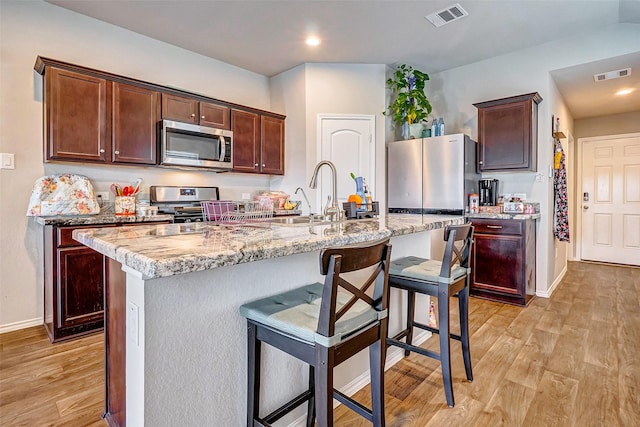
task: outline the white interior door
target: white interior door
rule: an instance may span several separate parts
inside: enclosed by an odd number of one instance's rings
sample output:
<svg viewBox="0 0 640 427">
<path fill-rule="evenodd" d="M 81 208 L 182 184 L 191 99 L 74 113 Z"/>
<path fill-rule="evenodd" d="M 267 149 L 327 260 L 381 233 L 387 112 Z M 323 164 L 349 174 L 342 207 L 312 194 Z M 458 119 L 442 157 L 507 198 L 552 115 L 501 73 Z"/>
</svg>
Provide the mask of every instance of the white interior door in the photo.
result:
<svg viewBox="0 0 640 427">
<path fill-rule="evenodd" d="M 581 204 L 582 228 L 581 259 L 625 264 L 640 265 L 640 135 L 586 139 L 582 146 L 582 200 Z"/>
<path fill-rule="evenodd" d="M 329 160 L 335 164 L 337 172 L 337 193 L 339 206 L 346 201 L 349 195 L 356 192 L 355 183 L 350 174 L 364 177 L 371 193 L 375 196 L 375 138 L 375 117 L 367 115 L 359 116 L 319 115 L 319 127 L 321 146 L 320 160 Z M 321 179 L 317 194 L 319 207 L 324 207 L 327 201 L 327 197 L 332 191 L 330 176 L 328 168 L 323 167 Z"/>
</svg>

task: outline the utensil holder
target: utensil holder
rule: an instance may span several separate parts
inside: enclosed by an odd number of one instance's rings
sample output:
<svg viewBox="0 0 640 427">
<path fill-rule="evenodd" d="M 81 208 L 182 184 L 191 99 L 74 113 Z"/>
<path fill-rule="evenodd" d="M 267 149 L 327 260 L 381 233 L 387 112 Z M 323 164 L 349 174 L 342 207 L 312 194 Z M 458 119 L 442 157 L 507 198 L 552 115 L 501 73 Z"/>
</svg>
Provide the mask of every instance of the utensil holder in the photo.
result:
<svg viewBox="0 0 640 427">
<path fill-rule="evenodd" d="M 114 203 L 114 210 L 116 216 L 136 216 L 136 209 L 135 196 L 116 196 Z"/>
</svg>

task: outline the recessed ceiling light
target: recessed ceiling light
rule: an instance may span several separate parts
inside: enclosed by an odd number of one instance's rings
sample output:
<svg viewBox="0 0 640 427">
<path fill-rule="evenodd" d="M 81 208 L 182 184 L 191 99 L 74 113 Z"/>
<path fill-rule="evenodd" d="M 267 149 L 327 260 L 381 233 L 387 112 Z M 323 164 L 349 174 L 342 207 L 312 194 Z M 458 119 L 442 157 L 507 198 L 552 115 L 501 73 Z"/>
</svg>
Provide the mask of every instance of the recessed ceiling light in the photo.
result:
<svg viewBox="0 0 640 427">
<path fill-rule="evenodd" d="M 320 39 L 316 37 L 308 37 L 306 40 L 306 44 L 310 46 L 318 46 L 320 43 Z"/>
<path fill-rule="evenodd" d="M 616 95 L 626 95 L 631 93 L 635 90 L 633 89 L 623 89 L 616 92 Z"/>
</svg>

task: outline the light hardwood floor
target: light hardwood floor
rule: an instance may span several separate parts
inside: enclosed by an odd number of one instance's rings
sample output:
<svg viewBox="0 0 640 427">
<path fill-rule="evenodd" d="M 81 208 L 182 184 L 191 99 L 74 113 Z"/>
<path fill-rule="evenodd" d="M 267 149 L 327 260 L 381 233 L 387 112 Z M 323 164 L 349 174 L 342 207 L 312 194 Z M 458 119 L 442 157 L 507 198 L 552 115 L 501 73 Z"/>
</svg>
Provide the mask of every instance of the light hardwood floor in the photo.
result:
<svg viewBox="0 0 640 427">
<path fill-rule="evenodd" d="M 386 371 L 386 400 L 387 426 L 640 426 L 640 269 L 584 263 L 570 262 L 567 274 L 550 299 L 535 298 L 526 309 L 472 298 L 470 304 L 471 345 L 474 379 L 472 383 L 466 381 L 459 343 L 452 342 L 455 408 L 448 408 L 445 401 L 438 361 L 413 354 Z M 100 417 L 103 409 L 103 352 L 102 333 L 66 343 L 50 344 L 42 328 L 37 327 L 0 335 L 0 426 L 105 426 Z M 336 426 L 366 426 L 371 425 L 344 407 L 336 409 Z M 355 395 L 365 404 L 369 404 L 369 387 Z M 437 337 L 422 345 L 437 350 Z"/>
</svg>

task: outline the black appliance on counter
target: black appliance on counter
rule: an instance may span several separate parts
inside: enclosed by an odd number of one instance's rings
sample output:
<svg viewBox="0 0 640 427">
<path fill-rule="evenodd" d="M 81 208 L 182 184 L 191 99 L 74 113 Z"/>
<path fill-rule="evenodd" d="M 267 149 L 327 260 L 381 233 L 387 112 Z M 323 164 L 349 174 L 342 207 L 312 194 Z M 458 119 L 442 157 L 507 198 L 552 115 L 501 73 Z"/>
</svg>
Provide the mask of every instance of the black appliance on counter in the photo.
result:
<svg viewBox="0 0 640 427">
<path fill-rule="evenodd" d="M 493 206 L 497 205 L 498 197 L 498 188 L 499 180 L 495 179 L 480 179 L 479 182 L 479 204 L 482 206 Z"/>
<path fill-rule="evenodd" d="M 201 204 L 202 201 L 219 200 L 219 191 L 218 187 L 189 187 L 167 186 L 150 186 L 150 205 L 158 207 L 158 214 L 170 214 L 174 216 L 174 223 L 178 223 L 199 222 L 203 221 L 203 210 Z"/>
</svg>

